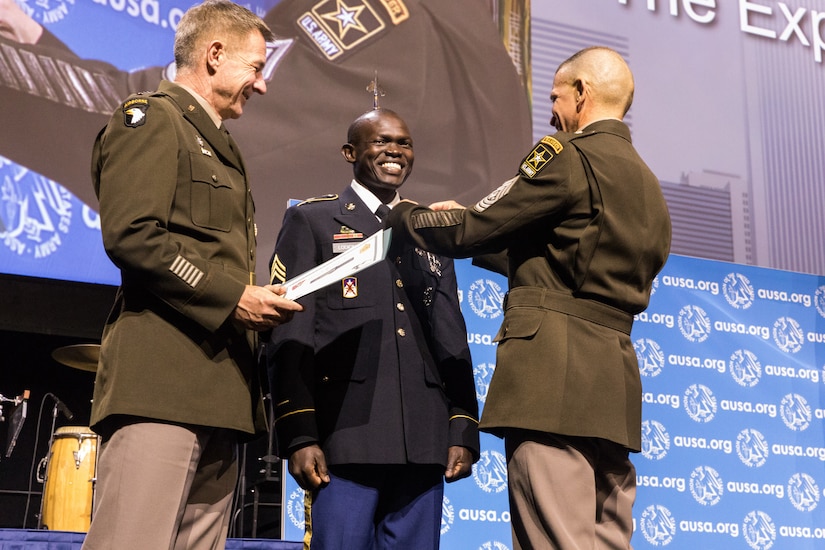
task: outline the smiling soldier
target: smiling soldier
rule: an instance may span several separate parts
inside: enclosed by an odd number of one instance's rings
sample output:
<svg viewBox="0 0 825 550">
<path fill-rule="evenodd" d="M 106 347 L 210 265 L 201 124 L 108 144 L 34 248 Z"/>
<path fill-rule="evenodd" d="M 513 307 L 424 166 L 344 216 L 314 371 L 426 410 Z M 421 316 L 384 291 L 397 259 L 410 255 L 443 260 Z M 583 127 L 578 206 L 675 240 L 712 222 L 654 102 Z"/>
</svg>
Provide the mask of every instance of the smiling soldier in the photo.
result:
<svg viewBox="0 0 825 550">
<path fill-rule="evenodd" d="M 269 353 L 279 455 L 289 459 L 289 472 L 306 491 L 310 507 L 307 517 L 307 536 L 312 550 L 337 549 L 438 548 L 444 477 L 449 482 L 468 476 L 479 453 L 476 399 L 465 325 L 458 302 L 453 261 L 403 244 L 392 247 L 386 260 L 300 300 L 306 312 L 273 333 Z M 398 191 L 411 172 L 414 160 L 413 143 L 406 123 L 391 110 L 374 109 L 353 121 L 341 154 L 353 166 L 354 180 L 341 194 L 310 199 L 287 210 L 271 264 L 272 280 L 281 282 L 341 253 L 382 228 L 381 216 L 400 200 Z"/>
</svg>

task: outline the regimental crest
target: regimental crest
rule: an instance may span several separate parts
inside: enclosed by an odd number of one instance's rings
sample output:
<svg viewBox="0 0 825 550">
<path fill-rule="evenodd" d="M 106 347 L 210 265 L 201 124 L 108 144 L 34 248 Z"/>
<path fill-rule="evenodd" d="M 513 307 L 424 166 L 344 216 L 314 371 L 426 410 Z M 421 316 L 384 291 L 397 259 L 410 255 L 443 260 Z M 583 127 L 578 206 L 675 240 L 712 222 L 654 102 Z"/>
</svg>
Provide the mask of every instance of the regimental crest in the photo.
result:
<svg viewBox="0 0 825 550">
<path fill-rule="evenodd" d="M 300 16 L 296 22 L 299 27 L 324 56 L 331 60 L 337 59 L 376 37 L 391 25 L 397 25 L 409 19 L 409 12 L 403 0 L 379 0 L 378 4 L 384 9 L 375 8 L 365 0 L 322 0 L 314 5 L 309 11 Z"/>
<path fill-rule="evenodd" d="M 134 128 L 144 125 L 146 121 L 147 113 L 150 104 L 146 98 L 135 98 L 127 101 L 123 104 L 122 109 L 124 117 L 124 124 L 128 127 Z"/>
<path fill-rule="evenodd" d="M 356 298 L 358 295 L 358 286 L 356 277 L 348 277 L 343 279 L 342 280 L 342 294 L 344 298 L 349 299 Z"/>
</svg>

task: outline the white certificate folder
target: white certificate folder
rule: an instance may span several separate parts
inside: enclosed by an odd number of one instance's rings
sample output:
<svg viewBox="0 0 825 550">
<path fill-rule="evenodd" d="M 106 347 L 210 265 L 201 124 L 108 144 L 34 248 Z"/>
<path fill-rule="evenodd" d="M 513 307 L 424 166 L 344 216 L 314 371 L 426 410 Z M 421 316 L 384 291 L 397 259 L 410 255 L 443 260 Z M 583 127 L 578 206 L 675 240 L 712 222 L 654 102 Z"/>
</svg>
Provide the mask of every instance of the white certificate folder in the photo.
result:
<svg viewBox="0 0 825 550">
<path fill-rule="evenodd" d="M 331 259 L 283 283 L 286 290 L 286 298 L 294 300 L 359 272 L 383 260 L 386 256 L 391 240 L 391 228 L 378 232 Z"/>
</svg>

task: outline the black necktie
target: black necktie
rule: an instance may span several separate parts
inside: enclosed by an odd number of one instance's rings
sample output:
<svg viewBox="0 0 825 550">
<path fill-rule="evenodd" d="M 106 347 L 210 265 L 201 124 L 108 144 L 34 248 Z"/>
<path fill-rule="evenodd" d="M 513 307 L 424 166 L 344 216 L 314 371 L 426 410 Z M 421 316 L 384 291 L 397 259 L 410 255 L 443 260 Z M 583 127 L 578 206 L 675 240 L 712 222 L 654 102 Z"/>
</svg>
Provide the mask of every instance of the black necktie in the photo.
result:
<svg viewBox="0 0 825 550">
<path fill-rule="evenodd" d="M 382 204 L 376 209 L 375 214 L 379 219 L 379 220 L 383 221 L 389 213 L 390 209 L 386 204 Z"/>
<path fill-rule="evenodd" d="M 233 153 L 238 157 L 238 151 L 235 143 L 228 130 L 223 123 L 219 128 L 227 141 Z"/>
</svg>

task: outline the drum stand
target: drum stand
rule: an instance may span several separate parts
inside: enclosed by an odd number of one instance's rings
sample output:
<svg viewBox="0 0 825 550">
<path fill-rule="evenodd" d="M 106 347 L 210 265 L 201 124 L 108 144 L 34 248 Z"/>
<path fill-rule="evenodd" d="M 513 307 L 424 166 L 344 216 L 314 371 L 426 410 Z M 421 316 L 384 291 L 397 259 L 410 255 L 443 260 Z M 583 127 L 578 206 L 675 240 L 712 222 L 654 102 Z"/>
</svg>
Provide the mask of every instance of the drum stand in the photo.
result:
<svg viewBox="0 0 825 550">
<path fill-rule="evenodd" d="M 41 460 L 38 465 L 37 472 L 37 481 L 45 486 L 45 483 L 47 478 L 48 464 L 50 460 L 54 443 L 54 438 L 56 427 L 56 420 L 58 413 L 58 407 L 57 402 L 55 402 L 52 413 L 51 426 L 49 440 L 47 446 L 47 453 Z M 37 529 L 43 529 L 43 506 L 45 498 L 45 490 L 41 498 L 40 509 L 38 515 L 38 520 Z"/>
</svg>

